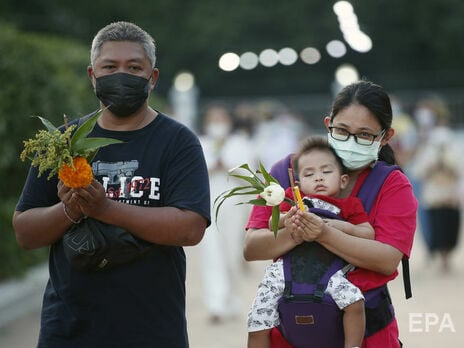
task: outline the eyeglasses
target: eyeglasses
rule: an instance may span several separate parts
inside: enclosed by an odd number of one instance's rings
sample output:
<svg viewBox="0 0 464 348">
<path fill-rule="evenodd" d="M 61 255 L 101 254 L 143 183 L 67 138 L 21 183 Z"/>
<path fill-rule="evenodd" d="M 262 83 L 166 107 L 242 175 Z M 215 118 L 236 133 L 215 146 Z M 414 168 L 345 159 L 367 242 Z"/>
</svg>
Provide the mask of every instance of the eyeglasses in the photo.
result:
<svg viewBox="0 0 464 348">
<path fill-rule="evenodd" d="M 366 132 L 362 132 L 355 134 L 348 132 L 346 129 L 337 127 L 329 126 L 328 128 L 330 132 L 331 137 L 337 140 L 343 141 L 347 141 L 352 135 L 358 144 L 367 146 L 372 145 L 376 138 L 383 135 L 386 132 L 383 130 L 379 133 L 374 135 Z"/>
</svg>

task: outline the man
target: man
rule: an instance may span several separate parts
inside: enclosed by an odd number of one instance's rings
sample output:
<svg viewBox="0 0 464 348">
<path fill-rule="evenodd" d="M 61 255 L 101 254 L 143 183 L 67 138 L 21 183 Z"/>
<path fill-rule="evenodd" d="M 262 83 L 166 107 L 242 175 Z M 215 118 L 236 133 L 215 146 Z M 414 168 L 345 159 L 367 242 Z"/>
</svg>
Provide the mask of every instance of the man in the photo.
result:
<svg viewBox="0 0 464 348">
<path fill-rule="evenodd" d="M 136 25 L 125 22 L 115 22 L 101 29 L 94 38 L 91 50 L 91 63 L 88 73 L 102 107 L 106 107 L 99 118 L 90 136 L 115 138 L 124 141 L 100 149 L 92 164 L 95 179 L 87 188 L 69 189 L 56 179 L 37 178 L 37 168 L 31 169 L 13 218 L 13 224 L 18 242 L 26 250 L 50 245 L 50 279 L 45 290 L 38 347 L 58 348 L 77 347 L 188 347 L 185 311 L 185 256 L 182 246 L 198 245 L 210 220 L 210 197 L 206 164 L 199 141 L 189 129 L 150 107 L 148 103 L 148 95 L 154 88 L 160 72 L 155 67 L 155 45 L 152 37 Z M 99 272 L 81 272 L 72 267 L 64 256 L 62 236 L 74 223 L 85 216 L 126 229 L 136 236 L 154 244 L 154 249 L 150 254 L 135 262 Z"/>
</svg>

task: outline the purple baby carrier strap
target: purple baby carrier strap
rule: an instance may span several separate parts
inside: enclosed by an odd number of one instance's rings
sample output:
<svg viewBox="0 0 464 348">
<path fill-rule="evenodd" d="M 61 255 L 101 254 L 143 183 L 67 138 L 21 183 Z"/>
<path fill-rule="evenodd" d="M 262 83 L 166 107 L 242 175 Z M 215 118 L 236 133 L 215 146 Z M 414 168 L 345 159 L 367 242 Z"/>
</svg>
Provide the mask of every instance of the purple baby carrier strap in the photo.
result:
<svg viewBox="0 0 464 348">
<path fill-rule="evenodd" d="M 335 272 L 342 268 L 345 263 L 342 259 L 336 256 L 319 281 L 312 284 L 296 282 L 292 274 L 292 251 L 283 256 L 285 284 L 284 296 L 279 300 L 279 311 L 281 323 L 279 328 L 284 336 L 293 347 L 318 348 L 335 348 L 344 346 L 342 312 L 336 305 L 331 296 L 325 293 L 328 281 Z M 366 211 L 369 212 L 386 177 L 399 166 L 391 166 L 379 161 L 368 175 L 358 194 Z M 290 181 L 288 175 L 288 168 L 290 167 L 291 155 L 288 156 L 276 163 L 271 169 L 271 173 L 283 187 L 290 187 Z M 371 302 L 374 312 L 381 301 L 390 301 L 391 317 L 393 319 L 393 310 L 386 286 L 366 292 L 366 310 L 369 315 L 368 302 Z M 367 327 L 366 335 L 370 335 L 377 330 L 377 326 L 373 329 Z M 312 208 L 313 213 L 327 215 L 327 211 L 316 211 Z"/>
</svg>

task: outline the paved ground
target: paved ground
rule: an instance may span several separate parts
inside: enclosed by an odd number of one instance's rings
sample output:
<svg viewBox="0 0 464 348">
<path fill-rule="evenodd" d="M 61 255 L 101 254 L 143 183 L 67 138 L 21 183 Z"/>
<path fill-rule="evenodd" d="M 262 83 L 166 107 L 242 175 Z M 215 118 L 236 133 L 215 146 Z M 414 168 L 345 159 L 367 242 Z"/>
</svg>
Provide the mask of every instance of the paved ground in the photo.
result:
<svg viewBox="0 0 464 348">
<path fill-rule="evenodd" d="M 460 296 L 464 291 L 464 247 L 458 248 L 453 259 L 453 271 L 449 274 L 444 274 L 438 266 L 437 262 L 426 259 L 420 236 L 417 236 L 411 265 L 413 292 L 413 298 L 405 301 L 401 278 L 394 281 L 391 286 L 392 297 L 396 307 L 400 328 L 401 337 L 406 347 L 422 348 L 446 346 L 452 348 L 463 346 L 464 336 L 464 303 Z M 211 325 L 201 301 L 202 292 L 199 271 L 199 247 L 186 248 L 188 259 L 188 314 L 191 348 L 237 348 L 246 347 L 246 307 L 241 315 L 222 324 Z M 21 289 L 19 284 L 9 284 L 9 288 L 0 284 L 0 348 L 34 348 L 39 327 L 39 316 L 40 296 L 37 296 L 37 289 L 41 293 L 43 286 L 43 273 L 40 269 L 35 275 L 35 279 L 29 289 L 22 289 L 23 299 L 12 306 L 6 306 L 5 301 L 12 288 Z M 237 292 L 241 294 L 245 303 L 250 305 L 257 285 L 261 278 L 264 262 L 249 263 L 244 272 L 242 281 L 237 284 Z M 17 319 L 11 321 L 4 318 L 9 316 Z"/>
</svg>

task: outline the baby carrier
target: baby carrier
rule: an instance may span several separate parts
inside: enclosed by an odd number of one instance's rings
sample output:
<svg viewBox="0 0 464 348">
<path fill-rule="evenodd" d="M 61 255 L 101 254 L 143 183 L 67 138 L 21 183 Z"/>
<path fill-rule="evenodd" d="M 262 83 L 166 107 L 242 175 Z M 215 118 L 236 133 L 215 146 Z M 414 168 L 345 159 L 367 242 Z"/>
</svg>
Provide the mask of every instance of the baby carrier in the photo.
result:
<svg viewBox="0 0 464 348">
<path fill-rule="evenodd" d="M 303 347 L 308 348 L 335 348 L 344 346 L 344 338 L 342 317 L 343 313 L 337 306 L 331 296 L 325 292 L 329 280 L 332 275 L 344 266 L 346 262 L 317 243 L 302 243 L 283 257 L 285 285 L 284 293 L 279 302 L 280 325 L 279 329 L 288 342 L 295 348 Z M 368 337 L 389 324 L 394 317 L 394 312 L 387 286 L 386 285 L 365 292 L 366 332 L 365 336 Z M 399 166 L 391 166 L 379 161 L 368 175 L 358 194 L 366 211 L 369 212 L 386 177 Z M 285 187 L 290 186 L 288 175 L 290 155 L 272 167 L 271 174 Z M 408 260 L 403 258 L 403 276 L 406 298 L 411 297 Z M 311 212 L 330 218 L 339 218 L 337 215 L 310 207 Z"/>
</svg>

